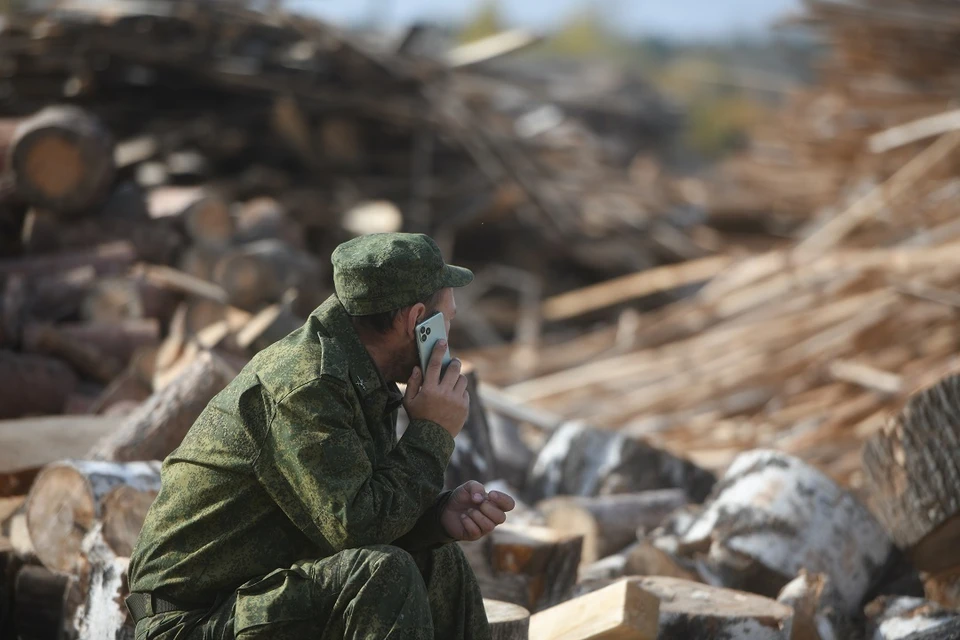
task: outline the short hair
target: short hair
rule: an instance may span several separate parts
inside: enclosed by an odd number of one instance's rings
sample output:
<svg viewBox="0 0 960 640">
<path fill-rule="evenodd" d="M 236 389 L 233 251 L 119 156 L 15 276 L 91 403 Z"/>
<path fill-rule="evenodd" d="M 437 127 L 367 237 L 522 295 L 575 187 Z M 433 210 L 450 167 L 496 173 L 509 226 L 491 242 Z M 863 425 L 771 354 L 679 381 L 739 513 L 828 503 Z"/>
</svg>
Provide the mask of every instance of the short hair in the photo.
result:
<svg viewBox="0 0 960 640">
<path fill-rule="evenodd" d="M 397 317 L 402 312 L 418 303 L 422 303 L 426 306 L 428 315 L 435 311 L 442 289 L 438 289 L 431 294 L 422 299 L 403 307 L 388 311 L 374 314 L 358 316 L 352 316 L 351 318 L 355 328 L 367 330 L 381 335 L 389 333 Z"/>
</svg>

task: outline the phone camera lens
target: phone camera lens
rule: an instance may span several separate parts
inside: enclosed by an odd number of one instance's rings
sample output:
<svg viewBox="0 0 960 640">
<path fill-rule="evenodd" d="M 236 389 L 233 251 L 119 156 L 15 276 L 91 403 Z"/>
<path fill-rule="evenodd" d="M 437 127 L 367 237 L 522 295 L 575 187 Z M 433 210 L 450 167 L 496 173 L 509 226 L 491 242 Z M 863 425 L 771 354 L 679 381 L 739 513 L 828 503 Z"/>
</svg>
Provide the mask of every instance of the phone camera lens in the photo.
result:
<svg viewBox="0 0 960 640">
<path fill-rule="evenodd" d="M 428 328 L 426 330 L 426 335 L 428 335 L 429 336 L 431 332 L 431 330 L 432 329 Z"/>
</svg>

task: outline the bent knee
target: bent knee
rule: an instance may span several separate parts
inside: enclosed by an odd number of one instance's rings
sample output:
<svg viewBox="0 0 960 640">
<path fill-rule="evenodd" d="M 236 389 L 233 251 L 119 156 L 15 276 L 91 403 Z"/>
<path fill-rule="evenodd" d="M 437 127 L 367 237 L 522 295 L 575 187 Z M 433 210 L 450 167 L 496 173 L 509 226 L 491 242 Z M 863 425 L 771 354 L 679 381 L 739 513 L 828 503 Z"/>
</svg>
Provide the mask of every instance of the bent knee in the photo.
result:
<svg viewBox="0 0 960 640">
<path fill-rule="evenodd" d="M 419 569 L 412 555 L 404 549 L 391 545 L 374 545 L 361 548 L 360 552 L 365 556 L 365 561 L 371 564 L 374 568 L 387 573 L 408 576 L 419 575 Z"/>
</svg>

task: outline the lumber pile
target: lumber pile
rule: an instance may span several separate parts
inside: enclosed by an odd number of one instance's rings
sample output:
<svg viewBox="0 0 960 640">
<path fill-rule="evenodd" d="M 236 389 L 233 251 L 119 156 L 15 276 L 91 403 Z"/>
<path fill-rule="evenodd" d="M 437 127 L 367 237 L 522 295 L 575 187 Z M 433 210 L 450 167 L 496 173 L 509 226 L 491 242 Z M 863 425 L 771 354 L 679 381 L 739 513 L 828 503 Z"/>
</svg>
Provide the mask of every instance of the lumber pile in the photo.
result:
<svg viewBox="0 0 960 640">
<path fill-rule="evenodd" d="M 960 225 L 953 208 L 960 129 L 949 106 L 959 13 L 944 2 L 808 2 L 808 19 L 833 37 L 835 45 L 822 84 L 795 98 L 775 130 L 757 132 L 754 150 L 722 167 L 718 179 L 672 179 L 632 139 L 612 151 L 596 121 L 623 122 L 630 110 L 612 99 L 604 109 L 570 97 L 552 102 L 488 60 L 531 41 L 516 32 L 436 57 L 418 52 L 416 29 L 398 43 L 372 42 L 312 20 L 241 5 L 154 0 L 93 10 L 68 2 L 49 12 L 14 14 L 0 33 L 0 303 L 0 633 L 27 638 L 129 638 L 132 630 L 122 603 L 127 557 L 156 491 L 158 464 L 176 447 L 203 407 L 257 351 L 291 331 L 330 292 L 328 255 L 340 241 L 359 234 L 399 229 L 433 234 L 449 258 L 476 268 L 477 280 L 457 298 L 472 404 L 446 477 L 448 488 L 473 478 L 518 498 L 507 524 L 478 542 L 460 543 L 480 582 L 495 638 L 795 638 L 950 638 L 960 629 L 958 388 L 956 353 Z"/>
<path fill-rule="evenodd" d="M 721 242 L 708 254 L 545 297 L 540 308 L 545 323 L 539 350 L 523 352 L 513 345 L 475 350 L 470 356 L 500 399 L 536 411 L 545 429 L 573 419 L 632 436 L 683 455 L 714 472 L 723 472 L 740 452 L 771 447 L 814 464 L 845 485 L 861 491 L 865 481 L 858 450 L 913 393 L 956 369 L 957 245 L 960 229 L 955 206 L 960 119 L 952 108 L 958 12 L 949 2 L 808 1 L 802 18 L 832 42 L 819 83 L 793 96 L 774 123 L 757 127 L 750 149 L 703 178 L 680 180 L 704 207 L 706 224 Z M 669 294 L 682 298 L 650 310 L 650 300 Z"/>
</svg>

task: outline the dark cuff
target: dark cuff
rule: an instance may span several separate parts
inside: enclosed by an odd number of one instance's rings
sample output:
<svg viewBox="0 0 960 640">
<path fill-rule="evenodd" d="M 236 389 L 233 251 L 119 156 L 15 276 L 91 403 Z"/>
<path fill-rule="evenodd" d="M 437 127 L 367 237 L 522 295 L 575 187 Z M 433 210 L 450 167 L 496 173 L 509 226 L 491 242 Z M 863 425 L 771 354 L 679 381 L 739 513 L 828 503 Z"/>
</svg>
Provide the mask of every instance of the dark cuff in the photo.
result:
<svg viewBox="0 0 960 640">
<path fill-rule="evenodd" d="M 393 545 L 411 552 L 432 549 L 456 541 L 446 533 L 441 522 L 441 515 L 452 493 L 448 490 L 441 493 L 433 504 L 418 520 L 412 529 L 406 534 L 394 541 Z"/>
</svg>

